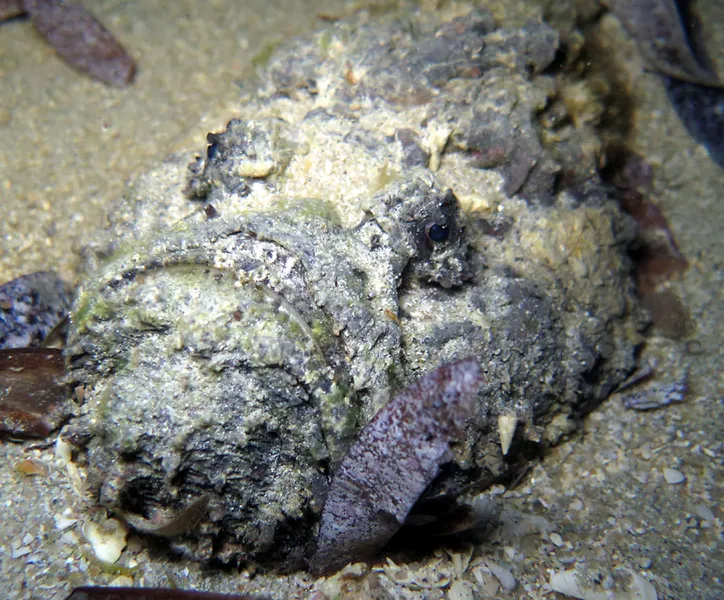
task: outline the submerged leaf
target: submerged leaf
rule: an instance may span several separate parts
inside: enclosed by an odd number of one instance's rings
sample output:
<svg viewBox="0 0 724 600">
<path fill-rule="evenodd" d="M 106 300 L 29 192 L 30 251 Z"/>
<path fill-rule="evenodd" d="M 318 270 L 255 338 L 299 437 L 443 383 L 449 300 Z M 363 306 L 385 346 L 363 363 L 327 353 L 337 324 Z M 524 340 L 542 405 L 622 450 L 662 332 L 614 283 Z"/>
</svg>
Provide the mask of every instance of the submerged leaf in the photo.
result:
<svg viewBox="0 0 724 600">
<path fill-rule="evenodd" d="M 694 16 L 684 10 L 684 0 L 605 0 L 604 2 L 619 19 L 638 44 L 643 55 L 653 69 L 665 75 L 689 82 L 718 87 L 722 85 L 712 67 L 703 47 L 699 42 Z"/>
<path fill-rule="evenodd" d="M 15 279 L 0 286 L 0 348 L 23 348 L 40 344 L 66 316 L 70 302 L 63 283 L 53 272 L 38 272 Z"/>
<path fill-rule="evenodd" d="M 19 16 L 25 13 L 25 9 L 22 0 L 0 0 L 0 21 L 2 21 Z"/>
<path fill-rule="evenodd" d="M 365 427 L 341 464 L 333 480 L 323 511 L 316 554 L 311 567 L 316 571 L 330 571 L 351 561 L 363 559 L 379 552 L 399 529 L 418 498 L 439 473 L 440 466 L 453 458 L 449 445 L 463 437 L 465 422 L 473 413 L 475 396 L 482 382 L 481 368 L 475 359 L 468 359 L 445 365 L 425 375 L 385 405 Z"/>
<path fill-rule="evenodd" d="M 0 349 L 0 432 L 14 436 L 44 437 L 59 426 L 69 414 L 69 388 L 63 381 L 65 374 L 64 362 L 61 351 L 56 349 L 22 348 L 20 349 Z"/>
<path fill-rule="evenodd" d="M 116 39 L 94 16 L 81 5 L 63 2 L 59 0 L 25 0 L 25 7 L 36 29 L 68 64 L 77 70 L 88 74 L 109 85 L 121 87 L 131 83 L 135 73 L 135 63 Z"/>
<path fill-rule="evenodd" d="M 664 84 L 669 98 L 679 117 L 691 136 L 706 148 L 710 156 L 720 167 L 724 168 L 724 88 L 709 87 L 665 77 Z"/>
</svg>

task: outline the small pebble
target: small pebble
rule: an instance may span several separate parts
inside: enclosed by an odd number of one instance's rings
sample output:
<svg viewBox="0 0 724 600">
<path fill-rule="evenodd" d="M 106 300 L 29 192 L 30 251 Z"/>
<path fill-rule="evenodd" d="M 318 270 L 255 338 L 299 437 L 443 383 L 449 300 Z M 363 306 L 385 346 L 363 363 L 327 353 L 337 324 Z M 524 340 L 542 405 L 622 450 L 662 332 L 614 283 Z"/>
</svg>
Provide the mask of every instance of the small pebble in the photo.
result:
<svg viewBox="0 0 724 600">
<path fill-rule="evenodd" d="M 681 472 L 677 470 L 668 468 L 663 468 L 663 475 L 666 482 L 670 484 L 679 484 L 685 481 L 685 475 Z"/>
<path fill-rule="evenodd" d="M 557 533 L 551 533 L 549 537 L 550 541 L 557 547 L 561 547 L 563 545 L 563 541 L 561 536 Z"/>
</svg>

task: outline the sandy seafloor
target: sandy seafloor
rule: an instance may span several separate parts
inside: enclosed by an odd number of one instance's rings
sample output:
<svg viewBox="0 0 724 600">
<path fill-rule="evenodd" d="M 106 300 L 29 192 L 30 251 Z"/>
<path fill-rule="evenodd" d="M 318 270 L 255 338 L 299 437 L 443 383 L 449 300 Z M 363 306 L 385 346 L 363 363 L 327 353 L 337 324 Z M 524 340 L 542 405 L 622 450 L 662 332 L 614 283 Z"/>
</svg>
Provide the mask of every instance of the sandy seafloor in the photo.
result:
<svg viewBox="0 0 724 600">
<path fill-rule="evenodd" d="M 724 173 L 687 134 L 667 101 L 659 77 L 644 71 L 633 47 L 616 42 L 616 52 L 631 52 L 629 90 L 637 106 L 630 143 L 655 167 L 655 195 L 690 266 L 682 278 L 670 284 L 690 311 L 694 331 L 685 342 L 651 339 L 652 354 L 674 371 L 690 364 L 686 403 L 647 413 L 624 410 L 620 398 L 612 397 L 588 417 L 583 433 L 550 452 L 513 491 L 496 487 L 493 496 L 504 508 L 501 526 L 481 545 L 444 550 L 410 565 L 377 563 L 377 571 L 360 566 L 330 580 L 315 581 L 303 573 L 281 577 L 204 570 L 192 563 L 175 562 L 134 535 L 117 564 L 134 569 L 108 572 L 98 565 L 81 531 L 87 509 L 52 450 L 10 443 L 0 443 L 0 598 L 63 599 L 73 586 L 95 584 L 174 586 L 204 590 L 269 593 L 272 598 L 325 597 L 496 598 L 563 598 L 549 588 L 550 574 L 574 569 L 589 578 L 587 598 L 650 598 L 654 588 L 660 598 L 724 598 L 723 506 L 724 472 L 724 352 L 722 348 L 724 313 Z M 238 102 L 240 81 L 252 72 L 251 59 L 270 44 L 317 26 L 316 13 L 341 13 L 340 2 L 185 0 L 170 2 L 91 0 L 85 2 L 127 46 L 140 65 L 135 85 L 118 91 L 71 72 L 23 19 L 0 24 L 0 282 L 41 269 L 57 270 L 69 283 L 77 276 L 77 252 L 86 235 L 103 225 L 107 206 L 122 193 L 125 182 L 175 151 L 192 153 L 203 147 L 205 133 L 222 129 Z M 27 477 L 15 471 L 14 464 L 33 456 L 48 466 L 46 477 Z M 704 4 L 705 26 L 724 22 L 724 6 L 714 0 Z M 709 32 L 720 73 L 724 73 L 724 30 Z M 664 469 L 675 469 L 685 476 L 683 483 L 666 483 Z M 612 19 L 604 26 L 620 37 L 620 29 Z"/>
</svg>

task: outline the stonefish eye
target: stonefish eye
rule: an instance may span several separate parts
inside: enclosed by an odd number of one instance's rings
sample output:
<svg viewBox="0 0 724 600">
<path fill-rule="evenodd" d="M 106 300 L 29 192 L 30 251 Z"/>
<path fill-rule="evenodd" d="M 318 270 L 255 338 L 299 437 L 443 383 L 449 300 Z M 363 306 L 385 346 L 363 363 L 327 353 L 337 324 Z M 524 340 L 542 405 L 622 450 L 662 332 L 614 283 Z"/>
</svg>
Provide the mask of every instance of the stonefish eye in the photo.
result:
<svg viewBox="0 0 724 600">
<path fill-rule="evenodd" d="M 434 243 L 440 243 L 444 242 L 448 239 L 449 235 L 449 228 L 445 225 L 441 225 L 437 223 L 433 222 L 428 224 L 425 229 L 426 236 L 428 240 Z"/>
</svg>

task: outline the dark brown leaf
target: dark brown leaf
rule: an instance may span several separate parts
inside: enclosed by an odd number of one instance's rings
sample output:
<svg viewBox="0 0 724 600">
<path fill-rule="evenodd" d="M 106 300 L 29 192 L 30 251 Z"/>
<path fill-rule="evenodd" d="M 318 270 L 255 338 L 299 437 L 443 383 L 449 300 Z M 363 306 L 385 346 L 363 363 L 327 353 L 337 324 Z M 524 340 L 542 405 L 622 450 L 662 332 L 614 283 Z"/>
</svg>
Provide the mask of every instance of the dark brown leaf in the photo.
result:
<svg viewBox="0 0 724 600">
<path fill-rule="evenodd" d="M 0 22 L 23 14 L 26 12 L 22 0 L 0 0 Z"/>
<path fill-rule="evenodd" d="M 451 443 L 460 440 L 465 431 L 465 422 L 473 413 L 476 394 L 483 380 L 480 366 L 475 359 L 467 359 L 442 366 L 424 376 L 385 405 L 365 427 L 341 464 L 333 480 L 323 511 L 316 554 L 312 563 L 313 570 L 323 572 L 332 570 L 354 560 L 362 560 L 380 551 L 402 525 L 415 502 L 438 474 L 441 465 L 452 460 Z"/>
<path fill-rule="evenodd" d="M 704 85 L 718 87 L 722 85 L 707 58 L 705 50 L 696 36 L 696 23 L 693 22 L 694 16 L 685 11 L 681 0 L 604 0 L 604 2 L 619 19 L 638 44 L 642 54 L 653 69 L 674 78 Z"/>
<path fill-rule="evenodd" d="M 67 63 L 77 70 L 88 74 L 112 86 L 123 87 L 131 82 L 135 73 L 135 63 L 116 39 L 93 15 L 80 5 L 67 3 L 60 0 L 25 0 L 25 6 L 37 31 L 47 40 Z"/>
<path fill-rule="evenodd" d="M 63 382 L 65 375 L 64 362 L 61 351 L 56 349 L 24 348 L 0 350 L 0 432 L 11 436 L 44 437 L 59 426 L 69 416 L 70 404 L 70 394 L 68 386 Z"/>
</svg>

